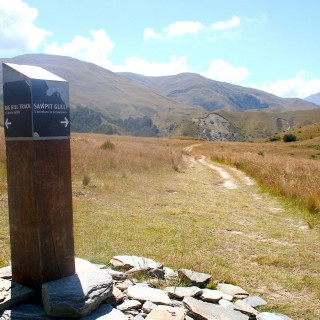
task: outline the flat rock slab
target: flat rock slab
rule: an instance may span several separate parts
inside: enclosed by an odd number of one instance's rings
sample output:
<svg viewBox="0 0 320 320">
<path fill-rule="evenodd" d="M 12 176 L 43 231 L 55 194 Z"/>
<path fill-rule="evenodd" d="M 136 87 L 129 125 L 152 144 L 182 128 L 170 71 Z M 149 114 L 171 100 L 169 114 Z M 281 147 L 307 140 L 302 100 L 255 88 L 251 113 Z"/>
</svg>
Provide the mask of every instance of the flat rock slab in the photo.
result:
<svg viewBox="0 0 320 320">
<path fill-rule="evenodd" d="M 200 287 L 204 286 L 210 281 L 211 277 L 211 275 L 206 274 L 186 269 L 179 269 L 178 272 L 179 276 L 188 278 L 191 282 L 193 285 L 200 286 Z"/>
<path fill-rule="evenodd" d="M 42 300 L 47 314 L 56 317 L 74 318 L 87 315 L 97 308 L 105 300 L 112 294 L 113 286 L 112 277 L 104 270 L 99 269 L 95 267 L 89 267 L 86 272 L 82 272 L 74 275 L 49 282 L 43 284 L 42 289 Z"/>
<path fill-rule="evenodd" d="M 117 309 L 121 311 L 125 311 L 133 309 L 138 309 L 142 307 L 141 302 L 140 302 L 136 300 L 125 300 L 125 301 L 118 305 L 117 308 Z"/>
<path fill-rule="evenodd" d="M 164 279 L 168 281 L 172 280 L 176 280 L 180 277 L 179 276 L 178 272 L 170 268 L 166 267 L 163 268 L 163 269 L 165 273 L 164 276 L 166 278 Z"/>
<path fill-rule="evenodd" d="M 158 306 L 152 310 L 145 319 L 148 320 L 184 320 L 185 314 L 185 312 L 183 308 L 176 308 L 168 306 Z"/>
<path fill-rule="evenodd" d="M 112 294 L 109 296 L 105 302 L 107 304 L 116 304 L 122 302 L 124 299 L 124 295 L 122 291 L 117 288 L 118 287 L 113 286 Z"/>
<path fill-rule="evenodd" d="M 127 293 L 130 298 L 145 302 L 146 301 L 150 301 L 156 304 L 169 305 L 173 304 L 165 291 L 159 289 L 155 289 L 144 285 L 133 285 L 135 286 L 130 286 Z"/>
<path fill-rule="evenodd" d="M 7 267 L 0 268 L 0 278 L 7 279 L 11 279 L 12 277 L 12 270 L 11 266 L 7 266 Z"/>
<path fill-rule="evenodd" d="M 29 288 L 19 284 L 12 282 L 9 280 L 0 278 L 0 310 L 3 310 L 8 307 L 17 303 L 21 302 L 34 296 L 35 296 L 35 292 Z"/>
<path fill-rule="evenodd" d="M 153 260 L 148 258 L 136 256 L 129 256 L 126 255 L 122 256 L 114 256 L 110 261 L 111 264 L 116 267 L 122 267 L 128 270 L 133 268 L 138 269 L 147 270 L 152 269 L 163 268 L 163 264 L 156 262 Z"/>
<path fill-rule="evenodd" d="M 234 305 L 231 301 L 223 299 L 220 299 L 222 300 L 218 300 L 220 301 L 218 302 L 220 306 L 224 308 L 231 309 L 233 310 L 234 309 Z"/>
<path fill-rule="evenodd" d="M 76 273 L 84 273 L 91 269 L 95 270 L 99 269 L 101 269 L 87 260 L 80 258 L 75 257 L 75 263 Z"/>
<path fill-rule="evenodd" d="M 205 320 L 248 320 L 249 317 L 237 311 L 232 310 L 224 308 L 218 305 L 213 304 L 201 301 L 191 297 L 186 297 L 183 301 L 185 306 L 190 312 L 193 315 L 198 319 Z"/>
<path fill-rule="evenodd" d="M 237 310 L 244 313 L 249 314 L 251 316 L 256 316 L 258 315 L 258 311 L 256 310 L 251 306 L 246 303 L 242 300 L 237 300 L 234 304 L 234 310 Z"/>
<path fill-rule="evenodd" d="M 289 320 L 287 319 L 291 320 L 288 317 L 280 314 L 276 314 L 267 312 L 262 312 L 257 316 L 257 320 Z M 283 316 L 285 317 L 282 317 Z"/>
<path fill-rule="evenodd" d="M 118 289 L 123 291 L 127 289 L 129 289 L 127 288 L 134 285 L 134 284 L 131 280 L 127 279 L 125 281 L 117 283 L 116 286 Z"/>
<path fill-rule="evenodd" d="M 273 313 L 276 315 L 280 317 L 281 319 L 286 320 L 294 320 L 286 315 L 279 313 Z"/>
<path fill-rule="evenodd" d="M 250 296 L 246 298 L 243 301 L 254 308 L 259 306 L 266 305 L 267 305 L 267 302 L 261 298 L 257 296 Z"/>
<path fill-rule="evenodd" d="M 221 291 L 217 290 L 203 289 L 202 292 L 201 298 L 203 301 L 210 302 L 216 302 L 223 298 L 223 293 Z"/>
<path fill-rule="evenodd" d="M 9 310 L 6 310 L 1 313 L 0 311 L 0 319 L 3 320 L 52 320 L 53 318 L 47 315 L 44 309 L 41 305 L 21 304 L 21 305 L 14 307 Z"/>
<path fill-rule="evenodd" d="M 128 317 L 122 312 L 112 307 L 111 305 L 107 304 L 102 304 L 96 311 L 91 314 L 81 318 L 81 320 L 128 320 Z"/>
<path fill-rule="evenodd" d="M 143 305 L 142 307 L 142 311 L 146 313 L 150 313 L 156 306 L 157 308 L 157 305 L 150 301 L 146 301 Z"/>
<path fill-rule="evenodd" d="M 176 287 L 172 286 L 170 287 L 166 287 L 165 290 L 168 294 L 170 298 L 175 298 L 182 299 L 185 297 L 193 297 L 198 296 L 202 294 L 202 290 L 199 288 L 195 286 L 189 287 Z"/>
<path fill-rule="evenodd" d="M 217 287 L 218 290 L 230 295 L 231 295 L 236 298 L 241 298 L 239 299 L 245 298 L 249 296 L 249 293 L 247 292 L 243 289 L 241 287 L 229 284 L 218 284 Z"/>
<path fill-rule="evenodd" d="M 125 273 L 114 270 L 110 268 L 107 268 L 106 270 L 109 274 L 110 275 L 111 275 L 114 280 L 123 280 L 127 278 L 125 277 L 127 277 Z"/>
</svg>

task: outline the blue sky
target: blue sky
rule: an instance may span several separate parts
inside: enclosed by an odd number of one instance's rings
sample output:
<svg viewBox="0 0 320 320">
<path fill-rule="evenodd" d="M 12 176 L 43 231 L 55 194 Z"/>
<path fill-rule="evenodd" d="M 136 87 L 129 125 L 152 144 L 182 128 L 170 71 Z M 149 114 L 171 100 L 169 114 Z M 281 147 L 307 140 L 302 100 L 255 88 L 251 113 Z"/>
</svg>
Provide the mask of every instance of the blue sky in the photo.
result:
<svg viewBox="0 0 320 320">
<path fill-rule="evenodd" d="M 0 57 L 4 58 L 29 53 L 45 53 L 71 56 L 86 61 L 92 62 L 116 72 L 127 71 L 154 76 L 174 74 L 185 72 L 196 72 L 212 79 L 257 88 L 285 97 L 304 97 L 320 91 L 320 65 L 319 60 L 320 44 L 318 32 L 320 31 L 320 0 L 314 0 L 89 0 L 0 0 Z"/>
</svg>

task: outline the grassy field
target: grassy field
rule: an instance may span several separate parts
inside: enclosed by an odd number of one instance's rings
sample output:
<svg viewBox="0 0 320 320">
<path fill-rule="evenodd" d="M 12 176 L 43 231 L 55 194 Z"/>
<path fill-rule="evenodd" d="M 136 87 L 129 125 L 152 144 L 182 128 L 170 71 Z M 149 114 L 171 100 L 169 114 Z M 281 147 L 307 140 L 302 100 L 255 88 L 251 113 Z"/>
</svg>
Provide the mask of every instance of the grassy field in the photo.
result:
<svg viewBox="0 0 320 320">
<path fill-rule="evenodd" d="M 213 160 L 230 164 L 244 171 L 257 180 L 275 194 L 285 196 L 302 208 L 306 208 L 318 216 L 320 213 L 320 181 L 319 177 L 320 167 L 320 137 L 299 142 L 291 143 L 276 142 L 270 143 L 215 143 L 213 148 L 208 148 L 204 146 L 197 151 L 208 156 Z"/>
<path fill-rule="evenodd" d="M 269 303 L 265 310 L 282 312 L 296 319 L 312 320 L 320 318 L 320 231 L 318 206 L 319 190 L 320 141 L 316 139 L 293 143 L 219 143 L 169 139 L 153 139 L 83 134 L 72 134 L 72 153 L 74 226 L 76 255 L 98 263 L 107 263 L 113 255 L 125 254 L 147 256 L 174 268 L 188 268 L 212 274 L 213 279 L 212 286 L 222 281 L 236 284 L 266 299 Z M 241 168 L 257 180 L 262 185 L 245 186 L 237 190 L 224 190 L 221 186 L 221 177 L 195 161 L 202 155 Z M 0 149 L 0 229 L 1 244 L 0 249 L 0 266 L 8 265 L 10 258 L 7 209 L 4 143 L 2 137 Z M 200 144 L 189 154 L 183 149 L 193 144 Z M 290 194 L 298 189 L 300 194 Z M 282 190 L 291 190 L 288 194 Z"/>
</svg>

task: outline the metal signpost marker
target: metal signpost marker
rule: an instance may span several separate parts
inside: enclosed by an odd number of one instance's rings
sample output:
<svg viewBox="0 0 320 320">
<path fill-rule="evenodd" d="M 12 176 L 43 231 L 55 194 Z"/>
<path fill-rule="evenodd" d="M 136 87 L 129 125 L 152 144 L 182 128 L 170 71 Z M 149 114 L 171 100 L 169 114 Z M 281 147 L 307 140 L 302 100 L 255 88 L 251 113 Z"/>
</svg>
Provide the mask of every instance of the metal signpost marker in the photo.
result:
<svg viewBox="0 0 320 320">
<path fill-rule="evenodd" d="M 39 291 L 42 283 L 75 274 L 73 229 L 72 202 L 70 135 L 70 118 L 68 82 L 61 78 L 39 67 L 11 64 L 3 64 L 4 128 L 5 132 L 7 164 L 8 196 L 12 271 L 13 281 L 20 283 Z"/>
</svg>

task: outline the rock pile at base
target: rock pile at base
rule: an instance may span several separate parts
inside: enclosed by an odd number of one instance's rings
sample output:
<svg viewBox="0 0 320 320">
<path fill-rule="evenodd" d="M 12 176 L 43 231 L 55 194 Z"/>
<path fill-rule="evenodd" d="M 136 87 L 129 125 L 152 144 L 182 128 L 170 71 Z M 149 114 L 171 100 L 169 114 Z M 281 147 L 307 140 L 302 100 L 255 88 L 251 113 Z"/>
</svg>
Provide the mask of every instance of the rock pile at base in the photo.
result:
<svg viewBox="0 0 320 320">
<path fill-rule="evenodd" d="M 204 288 L 212 276 L 190 270 L 184 269 L 176 271 L 166 267 L 159 263 L 147 258 L 134 256 L 116 256 L 111 259 L 111 267 L 92 264 L 86 260 L 76 259 L 76 275 L 43 284 L 42 292 L 42 302 L 37 303 L 29 299 L 33 292 L 29 289 L 10 282 L 10 273 L 8 267 L 0 269 L 0 320 L 41 320 L 58 319 L 105 320 L 265 320 L 293 320 L 285 315 L 266 312 L 259 312 L 255 308 L 268 303 L 259 297 L 252 296 L 240 287 L 224 283 L 218 284 L 216 290 Z M 149 280 L 140 282 L 135 278 L 143 276 Z M 15 293 L 10 301 L 11 288 Z M 182 287 L 181 283 L 190 283 Z"/>
</svg>

